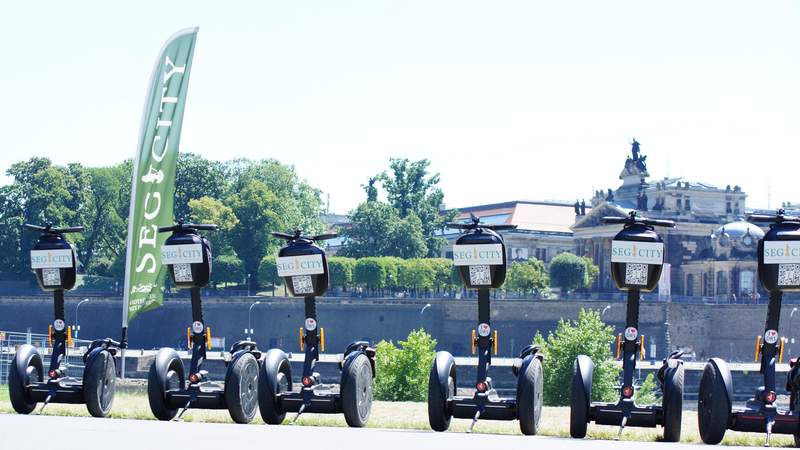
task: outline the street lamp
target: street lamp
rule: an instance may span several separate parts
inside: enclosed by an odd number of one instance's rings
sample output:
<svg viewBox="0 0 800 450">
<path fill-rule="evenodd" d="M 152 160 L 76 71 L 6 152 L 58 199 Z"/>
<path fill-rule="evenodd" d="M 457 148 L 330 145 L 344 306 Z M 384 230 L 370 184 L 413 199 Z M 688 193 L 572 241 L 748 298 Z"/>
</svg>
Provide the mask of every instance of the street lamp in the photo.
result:
<svg viewBox="0 0 800 450">
<path fill-rule="evenodd" d="M 252 340 L 253 331 L 254 331 L 251 327 L 251 314 L 253 307 L 254 307 L 262 302 L 258 301 L 252 303 L 249 308 L 248 311 L 248 325 L 246 329 L 245 330 L 245 334 L 249 336 Z"/>
<path fill-rule="evenodd" d="M 606 312 L 611 308 L 611 305 L 606 305 L 604 309 L 601 312 L 600 316 L 601 320 Z"/>
<path fill-rule="evenodd" d="M 788 351 L 788 352 L 791 356 L 791 344 L 793 344 L 795 339 L 794 340 L 793 333 L 793 316 L 797 311 L 798 313 L 798 309 L 799 308 L 795 307 L 791 310 L 790 316 L 790 320 L 789 333 L 792 337 L 790 337 L 789 341 L 790 345 Z"/>
<path fill-rule="evenodd" d="M 90 299 L 86 298 L 82 300 L 76 305 L 75 323 L 74 327 L 75 331 L 75 339 L 78 339 L 78 335 L 80 330 L 80 326 L 78 322 L 78 313 L 80 305 L 86 302 L 90 302 Z"/>
<path fill-rule="evenodd" d="M 423 322 L 423 315 L 426 309 L 432 306 L 430 305 L 432 304 L 428 303 L 420 309 L 420 325 L 421 329 L 424 329 Z"/>
<path fill-rule="evenodd" d="M 247 293 L 248 297 L 251 296 L 251 291 L 250 284 L 251 274 L 249 273 L 248 272 L 246 276 L 247 280 Z"/>
</svg>

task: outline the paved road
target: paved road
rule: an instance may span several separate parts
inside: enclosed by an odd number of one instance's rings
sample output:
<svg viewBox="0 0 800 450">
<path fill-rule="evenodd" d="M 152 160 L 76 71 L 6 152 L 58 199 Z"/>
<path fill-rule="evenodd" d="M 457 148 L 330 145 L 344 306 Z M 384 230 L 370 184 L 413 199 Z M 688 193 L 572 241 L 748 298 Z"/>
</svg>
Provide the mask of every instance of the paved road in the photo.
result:
<svg viewBox="0 0 800 450">
<path fill-rule="evenodd" d="M 443 433 L 403 430 L 330 428 L 324 427 L 244 425 L 109 419 L 47 416 L 25 416 L 0 414 L 0 450 L 20 450 L 34 448 L 55 448 L 59 450 L 172 450 L 182 449 L 201 450 L 253 450 L 257 449 L 302 450 L 308 449 L 333 450 L 415 450 L 419 449 L 442 450 L 453 449 L 464 450 L 525 449 L 560 450 L 564 449 L 619 450 L 659 450 L 702 449 L 702 446 L 651 442 L 628 442 L 577 440 L 559 438 L 455 433 Z"/>
</svg>

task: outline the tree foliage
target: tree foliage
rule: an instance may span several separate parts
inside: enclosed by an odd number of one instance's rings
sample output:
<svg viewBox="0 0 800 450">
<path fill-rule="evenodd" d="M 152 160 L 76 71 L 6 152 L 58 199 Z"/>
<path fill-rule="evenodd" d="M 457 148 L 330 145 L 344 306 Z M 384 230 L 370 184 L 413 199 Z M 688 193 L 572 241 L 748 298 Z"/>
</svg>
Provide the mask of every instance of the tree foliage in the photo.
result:
<svg viewBox="0 0 800 450">
<path fill-rule="evenodd" d="M 507 279 L 505 285 L 507 289 L 523 294 L 539 294 L 545 291 L 549 288 L 549 278 L 543 262 L 540 260 L 533 258 L 525 261 L 512 263 L 508 270 Z"/>
<path fill-rule="evenodd" d="M 422 330 L 415 330 L 410 333 L 405 341 L 398 341 L 399 347 L 395 346 L 391 341 L 382 341 L 377 345 L 376 360 L 375 399 L 389 401 L 408 401 L 423 402 L 427 397 L 429 372 L 435 356 L 436 340 Z"/>
<path fill-rule="evenodd" d="M 612 327 L 601 321 L 599 312 L 582 308 L 576 320 L 560 319 L 555 331 L 550 333 L 546 339 L 538 332 L 533 342 L 540 346 L 545 355 L 546 367 L 544 374 L 544 402 L 552 406 L 567 406 L 570 401 L 570 392 L 568 388 L 571 384 L 575 359 L 581 354 L 589 356 L 595 364 L 592 393 L 593 400 L 602 401 L 611 401 L 617 397 L 616 380 L 620 369 L 615 363 L 610 350 L 615 338 Z"/>
<path fill-rule="evenodd" d="M 213 262 L 213 273 L 212 280 L 215 284 L 220 283 L 241 283 L 244 281 L 245 275 L 243 264 L 241 260 L 234 255 L 225 255 L 215 256 Z"/>
<path fill-rule="evenodd" d="M 589 270 L 585 259 L 570 253 L 565 252 L 559 254 L 552 259 L 550 263 L 550 280 L 552 285 L 560 288 L 564 291 L 570 291 L 584 288 L 589 286 Z"/>
<path fill-rule="evenodd" d="M 329 271 L 330 283 L 331 287 L 337 287 L 346 290 L 352 286 L 354 282 L 354 272 L 356 264 L 356 260 L 354 258 L 334 256 L 327 258 Z"/>
</svg>

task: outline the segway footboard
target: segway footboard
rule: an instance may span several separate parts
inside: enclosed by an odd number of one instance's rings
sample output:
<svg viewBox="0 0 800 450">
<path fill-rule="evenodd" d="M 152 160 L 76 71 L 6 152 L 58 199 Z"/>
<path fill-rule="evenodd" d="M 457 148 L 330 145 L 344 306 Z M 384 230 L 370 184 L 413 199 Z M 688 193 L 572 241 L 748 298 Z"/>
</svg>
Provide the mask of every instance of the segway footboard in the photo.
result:
<svg viewBox="0 0 800 450">
<path fill-rule="evenodd" d="M 480 419 L 485 420 L 517 420 L 517 404 L 516 399 L 510 398 L 490 398 L 484 394 L 479 394 L 475 397 L 455 397 L 452 401 L 453 418 L 473 419 L 479 409 L 483 409 L 480 414 Z"/>
<path fill-rule="evenodd" d="M 28 390 L 28 395 L 33 402 L 45 402 L 50 398 L 49 403 L 72 404 L 85 404 L 85 399 L 81 382 L 74 378 L 59 378 L 30 384 Z"/>
<path fill-rule="evenodd" d="M 623 407 L 617 403 L 597 403 L 593 402 L 590 406 L 589 411 L 589 419 L 597 424 L 604 425 L 620 426 L 625 413 Z M 644 427 L 654 428 L 659 425 L 663 425 L 663 408 L 660 406 L 637 406 L 633 405 L 630 410 L 630 414 L 625 426 Z"/>
<path fill-rule="evenodd" d="M 319 395 L 315 394 L 311 399 L 309 404 L 303 409 L 303 413 L 339 414 L 343 412 L 341 399 L 341 395 L 337 393 Z M 287 392 L 278 394 L 278 402 L 282 410 L 286 412 L 295 413 L 299 412 L 303 406 L 305 401 L 302 392 Z"/>
</svg>

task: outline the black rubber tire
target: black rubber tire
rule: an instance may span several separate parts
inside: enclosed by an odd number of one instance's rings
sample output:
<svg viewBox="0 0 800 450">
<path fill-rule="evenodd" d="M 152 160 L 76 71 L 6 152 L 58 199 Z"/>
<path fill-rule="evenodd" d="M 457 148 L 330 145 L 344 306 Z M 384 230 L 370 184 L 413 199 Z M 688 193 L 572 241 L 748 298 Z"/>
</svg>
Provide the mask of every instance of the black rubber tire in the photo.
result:
<svg viewBox="0 0 800 450">
<path fill-rule="evenodd" d="M 583 381 L 579 371 L 575 370 L 573 376 L 571 388 L 570 417 L 570 437 L 580 439 L 586 437 L 589 418 L 589 404 L 591 400 L 591 392 L 585 392 Z"/>
<path fill-rule="evenodd" d="M 155 360 L 150 368 L 148 376 L 148 398 L 151 411 L 158 420 L 167 421 L 171 420 L 177 415 L 178 409 L 169 407 L 166 398 L 166 392 L 159 382 L 159 378 L 156 372 Z M 174 386 L 177 388 L 183 388 L 183 367 L 180 359 L 172 359 L 168 366 L 168 372 L 164 375 L 170 379 L 177 379 L 179 386 Z M 168 391 L 169 389 L 173 386 L 168 386 Z"/>
<path fill-rule="evenodd" d="M 716 365 L 709 362 L 705 366 L 700 382 L 698 402 L 698 425 L 701 438 L 704 443 L 714 445 L 721 442 L 727 429 L 727 424 L 730 416 L 731 406 L 727 397 L 727 390 L 722 377 Z"/>
<path fill-rule="evenodd" d="M 270 388 L 267 382 L 267 374 L 265 369 L 266 359 L 265 359 L 259 374 L 258 389 L 258 401 L 260 414 L 263 420 L 266 424 L 275 425 L 281 424 L 284 420 L 286 415 L 286 411 L 280 408 L 277 399 L 277 395 L 289 390 L 289 386 L 291 378 L 291 370 L 288 360 L 284 359 L 279 362 L 279 368 L 275 371 L 276 377 L 272 385 L 277 387 L 275 392 Z"/>
<path fill-rule="evenodd" d="M 83 380 L 84 396 L 87 408 L 90 414 L 94 417 L 107 417 L 110 413 L 113 404 L 115 392 L 116 370 L 114 358 L 108 351 L 101 351 L 94 358 L 90 367 Z"/>
<path fill-rule="evenodd" d="M 34 377 L 28 376 L 27 379 L 22 379 L 19 375 L 16 369 L 16 355 L 8 369 L 8 384 L 10 400 L 13 408 L 18 414 L 29 414 L 35 410 L 37 403 L 31 401 L 27 393 L 27 386 L 32 378 L 39 380 L 42 375 L 36 367 L 28 365 L 28 373 Z"/>
<path fill-rule="evenodd" d="M 367 356 L 363 353 L 355 356 L 353 361 L 345 367 L 345 371 L 342 375 L 341 395 L 343 412 L 347 424 L 351 427 L 365 427 L 370 414 L 373 397 L 373 375 L 371 365 Z"/>
<path fill-rule="evenodd" d="M 452 417 L 452 412 L 448 405 L 448 400 L 454 398 L 456 392 L 455 369 L 455 363 L 451 364 L 445 371 L 449 374 L 447 386 L 447 392 L 442 392 L 438 377 L 438 373 L 436 365 L 436 361 L 433 362 L 429 378 L 427 406 L 428 406 L 428 416 L 431 429 L 438 432 L 444 432 L 449 428 Z"/>
<path fill-rule="evenodd" d="M 790 410 L 793 412 L 797 410 L 799 405 L 798 404 L 798 394 L 800 394 L 796 388 L 792 388 L 790 395 Z M 800 447 L 800 431 L 793 434 L 794 439 L 795 447 Z M 787 384 L 787 388 L 791 386 Z"/>
<path fill-rule="evenodd" d="M 543 403 L 543 371 L 541 361 L 534 357 L 527 367 L 525 373 L 519 375 L 517 394 L 519 423 L 521 432 L 525 435 L 536 435 L 538 432 Z"/>
<path fill-rule="evenodd" d="M 682 408 L 684 392 L 684 368 L 683 364 L 679 364 L 674 370 L 668 370 L 664 384 L 665 395 L 662 400 L 662 405 L 664 413 L 663 439 L 667 442 L 679 442 L 681 434 L 682 412 Z M 666 392 L 671 393 L 666 396 Z"/>
<path fill-rule="evenodd" d="M 224 394 L 229 413 L 234 422 L 242 424 L 246 424 L 252 421 L 256 414 L 258 407 L 258 386 L 259 364 L 255 357 L 250 353 L 246 353 L 239 357 L 235 362 L 228 373 L 225 383 L 225 389 Z"/>
</svg>

